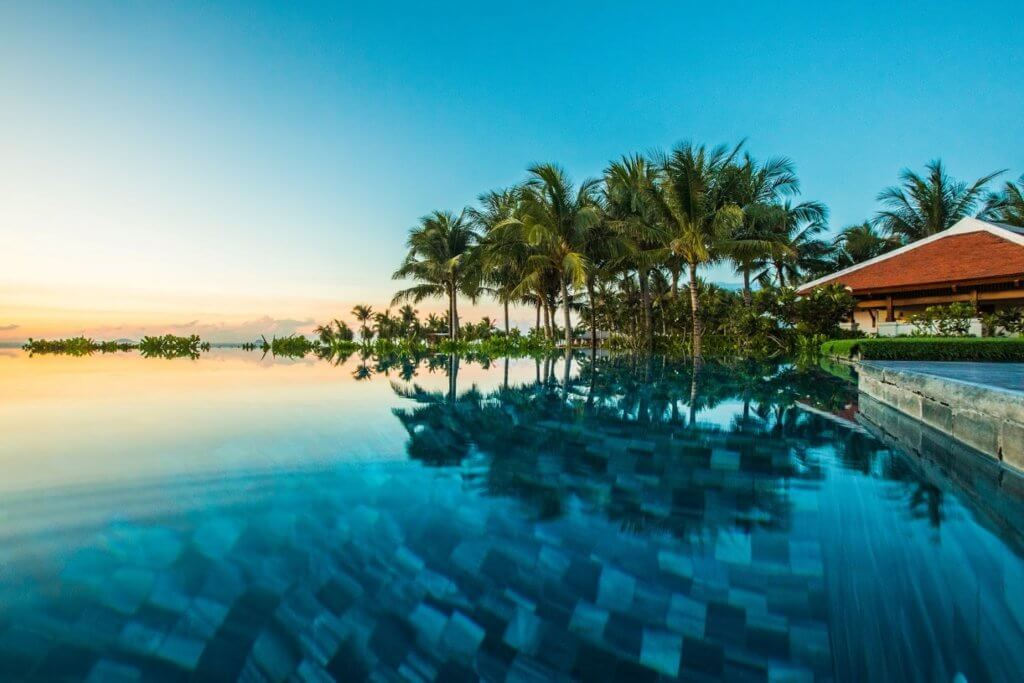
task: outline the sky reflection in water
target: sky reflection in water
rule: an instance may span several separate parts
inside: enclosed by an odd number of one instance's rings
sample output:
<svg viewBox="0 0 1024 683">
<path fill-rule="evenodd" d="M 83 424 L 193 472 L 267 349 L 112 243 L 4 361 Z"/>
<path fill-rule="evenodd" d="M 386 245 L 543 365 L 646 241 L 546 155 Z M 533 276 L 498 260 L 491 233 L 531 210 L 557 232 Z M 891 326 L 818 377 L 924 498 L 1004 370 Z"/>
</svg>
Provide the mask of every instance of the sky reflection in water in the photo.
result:
<svg viewBox="0 0 1024 683">
<path fill-rule="evenodd" d="M 833 377 L 775 368 L 705 368 L 696 381 L 689 367 L 623 360 L 592 367 L 580 358 L 566 370 L 564 360 L 479 363 L 439 356 L 419 363 L 350 358 L 338 362 L 269 359 L 239 351 L 217 350 L 197 361 L 142 359 L 133 353 L 83 358 L 0 355 L 0 671 L 4 680 L 115 680 L 334 679 L 509 680 L 573 677 L 591 680 L 953 680 L 1009 680 L 1024 667 L 1024 564 L 1019 553 L 1022 513 L 1017 477 L 892 451 L 851 419 L 855 390 Z M 958 487 L 970 475 L 973 495 Z"/>
</svg>

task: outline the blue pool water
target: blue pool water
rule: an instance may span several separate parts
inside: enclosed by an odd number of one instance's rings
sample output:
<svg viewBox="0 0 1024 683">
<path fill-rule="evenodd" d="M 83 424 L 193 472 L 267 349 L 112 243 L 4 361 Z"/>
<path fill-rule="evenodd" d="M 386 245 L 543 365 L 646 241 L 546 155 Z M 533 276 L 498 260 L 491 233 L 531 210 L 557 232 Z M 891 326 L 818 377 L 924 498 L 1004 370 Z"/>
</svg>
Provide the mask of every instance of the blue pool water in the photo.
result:
<svg viewBox="0 0 1024 683">
<path fill-rule="evenodd" d="M 216 351 L 196 361 L 112 356 L 68 359 L 30 358 L 17 351 L 0 355 L 0 434 L 0 680 L 497 681 L 571 680 L 810 681 L 1012 681 L 1024 673 L 1024 489 L 1018 477 L 951 451 L 925 458 L 907 454 L 857 421 L 855 388 L 834 377 L 780 368 L 693 369 L 656 360 L 603 362 L 426 360 L 277 361 L 235 351 Z"/>
</svg>

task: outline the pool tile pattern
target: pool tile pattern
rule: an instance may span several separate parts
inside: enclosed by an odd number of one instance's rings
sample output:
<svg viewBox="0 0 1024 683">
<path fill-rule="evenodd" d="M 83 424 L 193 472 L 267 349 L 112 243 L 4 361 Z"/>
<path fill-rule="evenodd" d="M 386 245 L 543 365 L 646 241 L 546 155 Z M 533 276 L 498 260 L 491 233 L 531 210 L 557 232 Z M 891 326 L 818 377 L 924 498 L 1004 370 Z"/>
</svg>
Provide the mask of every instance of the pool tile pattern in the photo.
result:
<svg viewBox="0 0 1024 683">
<path fill-rule="evenodd" d="M 975 513 L 945 501 L 946 526 L 937 527 L 918 514 L 921 482 L 899 468 L 876 478 L 860 478 L 859 469 L 885 470 L 897 456 L 861 434 L 857 453 L 836 453 L 837 427 L 813 415 L 799 429 L 780 434 L 607 419 L 534 419 L 500 403 L 435 406 L 407 422 L 411 453 L 422 453 L 416 439 L 431 439 L 431 463 L 345 465 L 308 472 L 253 472 L 229 481 L 217 478 L 151 483 L 170 506 L 154 510 L 142 500 L 113 509 L 101 520 L 75 526 L 76 511 L 103 507 L 110 491 L 72 490 L 48 500 L 7 500 L 8 520 L 28 516 L 67 530 L 61 552 L 53 552 L 43 531 L 7 540 L 0 615 L 0 672 L 3 680 L 178 681 L 663 681 L 949 680 L 964 670 L 975 680 L 995 679 L 1024 665 L 1024 569 L 1019 557 L 960 521 Z M 885 651 L 866 628 L 877 618 L 904 652 L 948 652 L 948 658 L 924 667 L 864 656 Z M 939 527 L 948 561 L 922 575 L 930 542 Z M 454 442 L 445 431 L 459 432 L 473 442 L 466 456 L 445 455 Z M 925 632 L 934 615 L 954 615 L 952 631 Z M 960 578 L 967 586 L 996 575 L 975 593 L 947 591 Z M 984 614 L 984 640 L 966 620 Z M 885 526 L 898 522 L 902 536 Z M 868 546 L 867 558 L 851 556 Z"/>
</svg>

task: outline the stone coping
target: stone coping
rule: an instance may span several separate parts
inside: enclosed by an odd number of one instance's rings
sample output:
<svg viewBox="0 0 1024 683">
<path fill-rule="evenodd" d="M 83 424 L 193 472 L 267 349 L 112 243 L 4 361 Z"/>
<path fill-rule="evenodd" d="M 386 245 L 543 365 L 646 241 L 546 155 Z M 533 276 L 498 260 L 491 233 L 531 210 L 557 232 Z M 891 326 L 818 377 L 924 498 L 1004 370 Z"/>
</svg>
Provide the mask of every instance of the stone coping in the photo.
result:
<svg viewBox="0 0 1024 683">
<path fill-rule="evenodd" d="M 907 414 L 1005 464 L 1024 471 L 1024 392 L 1020 392 L 931 374 L 922 367 L 921 371 L 909 369 L 905 366 L 893 367 L 884 363 L 867 361 L 859 364 L 859 390 L 876 400 Z"/>
</svg>

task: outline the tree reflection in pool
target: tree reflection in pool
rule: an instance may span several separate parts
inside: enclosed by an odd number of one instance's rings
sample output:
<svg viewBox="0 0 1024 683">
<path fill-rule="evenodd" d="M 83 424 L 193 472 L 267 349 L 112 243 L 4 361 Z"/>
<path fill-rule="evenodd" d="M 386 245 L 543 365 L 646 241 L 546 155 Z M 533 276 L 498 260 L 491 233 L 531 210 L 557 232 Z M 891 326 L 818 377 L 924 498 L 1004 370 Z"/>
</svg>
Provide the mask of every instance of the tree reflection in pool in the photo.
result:
<svg viewBox="0 0 1024 683">
<path fill-rule="evenodd" d="M 73 511 L 107 504 L 120 512 L 98 525 L 62 523 L 64 533 L 7 539 L 0 613 L 0 668 L 6 679 L 373 680 L 902 680 L 1009 680 L 1024 667 L 1024 565 L 1018 552 L 1022 509 L 1007 473 L 999 473 L 998 496 L 973 497 L 943 476 L 943 470 L 892 450 L 854 420 L 855 388 L 834 377 L 782 367 L 704 365 L 699 372 L 661 360 L 536 360 L 535 382 L 510 384 L 507 361 L 497 390 L 459 386 L 459 371 L 472 360 L 440 356 L 427 359 L 362 359 L 351 372 L 368 382 L 390 381 L 402 405 L 392 410 L 407 434 L 408 461 L 183 477 L 122 489 L 85 488 L 44 503 L 27 496 L 6 500 L 7 521 L 27 515 L 65 521 Z M 446 390 L 428 391 L 416 382 L 428 367 L 448 377 Z M 135 513 L 136 500 L 174 499 L 173 511 Z"/>
</svg>

